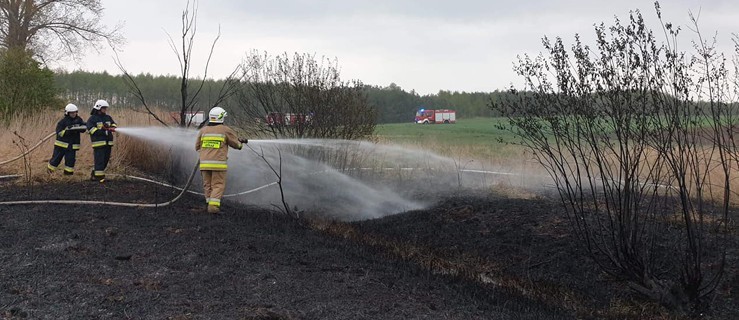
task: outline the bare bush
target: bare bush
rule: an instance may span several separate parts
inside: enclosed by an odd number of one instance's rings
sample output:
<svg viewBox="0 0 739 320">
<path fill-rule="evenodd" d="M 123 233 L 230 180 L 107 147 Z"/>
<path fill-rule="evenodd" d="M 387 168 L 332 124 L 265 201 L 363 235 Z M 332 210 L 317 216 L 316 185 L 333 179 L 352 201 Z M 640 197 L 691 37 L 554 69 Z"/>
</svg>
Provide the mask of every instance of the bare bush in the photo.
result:
<svg viewBox="0 0 739 320">
<path fill-rule="evenodd" d="M 578 36 L 569 50 L 561 38 L 542 40 L 547 53 L 534 57 L 521 57 L 515 69 L 526 82 L 524 90 L 511 89 L 509 97 L 491 105 L 510 120 L 503 127 L 516 133 L 524 146 L 528 147 L 554 180 L 575 232 L 597 264 L 610 275 L 628 282 L 634 290 L 675 310 L 700 310 L 717 287 L 723 274 L 727 242 L 731 176 L 736 167 L 736 149 L 732 131 L 736 124 L 737 104 L 730 102 L 731 83 L 722 57 L 702 37 L 695 43 L 696 55 L 690 56 L 675 49 L 680 29 L 664 22 L 665 43 L 661 43 L 645 23 L 641 14 L 636 10 L 624 24 L 618 18 L 610 28 L 602 24 L 595 27 L 597 39 L 594 47 L 583 44 Z"/>
<path fill-rule="evenodd" d="M 368 136 L 373 133 L 377 117 L 375 108 L 369 104 L 366 93 L 360 82 L 354 81 L 341 81 L 338 62 L 324 58 L 318 59 L 313 55 L 296 53 L 292 57 L 285 54 L 273 57 L 255 51 L 247 55 L 241 66 L 243 84 L 238 96 L 240 106 L 249 122 L 260 123 L 256 133 L 266 133 L 275 137 L 302 138 L 338 138 L 351 140 Z"/>
<path fill-rule="evenodd" d="M 13 133 L 17 138 L 13 140 L 13 144 L 17 146 L 21 154 L 22 154 L 23 172 L 24 181 L 26 185 L 26 189 L 29 197 L 31 197 L 32 175 L 32 168 L 28 154 L 30 149 L 29 144 L 26 139 L 14 131 Z"/>
</svg>

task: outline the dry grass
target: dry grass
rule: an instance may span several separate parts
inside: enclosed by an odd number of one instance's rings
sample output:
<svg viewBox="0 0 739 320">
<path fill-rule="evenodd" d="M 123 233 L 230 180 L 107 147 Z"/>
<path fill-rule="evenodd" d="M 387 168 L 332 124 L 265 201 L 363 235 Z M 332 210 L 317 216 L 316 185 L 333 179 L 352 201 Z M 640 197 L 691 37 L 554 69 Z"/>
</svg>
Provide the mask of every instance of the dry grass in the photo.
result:
<svg viewBox="0 0 739 320">
<path fill-rule="evenodd" d="M 533 158 L 528 150 L 522 146 L 510 144 L 505 145 L 493 142 L 489 144 L 470 143 L 468 144 L 451 144 L 431 139 L 418 142 L 396 141 L 380 136 L 375 136 L 372 141 L 383 144 L 394 144 L 405 147 L 433 152 L 446 157 L 457 160 L 466 160 L 473 159 L 486 162 L 492 165 L 507 165 L 520 163 L 522 161 L 533 161 Z"/>
<path fill-rule="evenodd" d="M 382 144 L 393 144 L 411 150 L 419 150 L 433 152 L 454 162 L 457 170 L 471 169 L 525 175 L 548 177 L 548 174 L 527 148 L 518 145 L 493 143 L 486 145 L 472 143 L 468 144 L 446 144 L 442 141 L 428 140 L 421 143 L 397 142 L 381 137 L 375 137 L 376 142 Z M 516 181 L 512 181 L 506 185 L 511 189 L 517 185 Z"/>
<path fill-rule="evenodd" d="M 7 127 L 0 128 L 0 141 L 5 141 L 0 146 L 0 162 L 10 159 L 21 154 L 23 150 L 34 145 L 47 135 L 54 132 L 57 122 L 63 117 L 63 113 L 50 111 L 27 117 L 15 116 Z M 155 172 L 161 169 L 162 164 L 166 165 L 167 161 L 161 161 L 164 156 L 159 154 L 157 150 L 121 134 L 116 134 L 116 141 L 107 172 L 125 172 L 139 168 L 147 171 L 151 170 Z M 54 141 L 53 137 L 25 157 L 4 165 L 0 167 L 0 175 L 24 174 L 25 163 L 30 167 L 30 180 L 38 182 L 46 182 L 71 178 L 62 176 L 60 172 L 50 176 L 46 172 L 45 168 L 52 153 Z M 159 124 L 148 114 L 127 109 L 119 109 L 114 107 L 109 111 L 119 127 L 136 126 L 155 126 Z M 82 180 L 86 179 L 93 165 L 93 155 L 89 136 L 84 133 L 81 137 L 81 148 L 77 153 L 77 159 L 75 167 L 76 174 L 70 179 Z M 90 116 L 86 114 L 81 116 L 86 120 Z"/>
<path fill-rule="evenodd" d="M 695 161 L 686 168 L 690 172 L 685 176 L 689 195 L 695 199 L 698 195 L 696 181 L 701 181 L 702 186 L 702 198 L 710 203 L 721 204 L 727 184 L 724 180 L 725 176 L 719 157 L 716 151 L 712 149 L 710 145 L 698 148 L 695 152 L 696 156 Z M 734 206 L 739 205 L 739 192 L 739 164 L 732 160 L 728 160 L 727 163 L 729 165 L 728 172 L 731 178 L 728 183 L 729 191 L 729 205 Z M 664 186 L 666 194 L 673 196 L 678 196 L 677 189 L 678 184 L 672 177 L 672 173 L 666 166 L 662 174 L 663 177 L 658 184 Z M 643 167 L 646 165 L 650 166 L 656 163 L 659 154 L 655 151 L 647 151 L 641 161 Z M 645 170 L 643 176 L 649 173 Z M 617 164 L 614 160 L 612 163 Z"/>
<path fill-rule="evenodd" d="M 452 159 L 462 167 L 471 160 L 484 168 L 503 168 L 512 172 L 527 173 L 535 173 L 539 175 L 548 175 L 535 159 L 531 152 L 522 146 L 494 144 L 489 145 L 471 144 L 462 144 L 450 145 L 431 140 L 421 143 L 400 143 L 399 145 L 411 148 L 421 149 L 434 152 Z M 722 200 L 724 189 L 724 175 L 717 154 L 708 145 L 706 148 L 698 151 L 703 160 L 698 168 L 705 176 L 706 185 L 703 190 L 705 198 L 717 204 Z M 730 205 L 735 206 L 739 205 L 739 163 L 734 162 L 730 170 L 731 179 L 728 185 L 731 191 L 730 198 Z M 642 162 L 646 165 L 653 165 L 659 155 L 653 151 L 643 155 Z M 617 167 L 616 155 L 608 155 L 608 162 L 614 171 Z M 504 188 L 500 191 L 511 191 L 517 188 Z M 695 190 L 690 190 L 691 194 L 695 194 Z M 388 143 L 391 141 L 379 141 Z"/>
</svg>

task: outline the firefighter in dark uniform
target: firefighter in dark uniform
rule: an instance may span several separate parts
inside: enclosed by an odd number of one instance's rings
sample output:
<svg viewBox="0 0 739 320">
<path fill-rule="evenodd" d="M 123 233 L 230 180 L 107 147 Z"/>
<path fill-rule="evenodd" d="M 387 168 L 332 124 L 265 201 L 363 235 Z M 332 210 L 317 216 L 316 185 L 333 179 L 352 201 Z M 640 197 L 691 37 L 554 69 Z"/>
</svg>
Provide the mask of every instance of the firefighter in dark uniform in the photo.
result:
<svg viewBox="0 0 739 320">
<path fill-rule="evenodd" d="M 105 182 L 105 171 L 111 156 L 113 141 L 113 134 L 117 127 L 115 122 L 107 112 L 109 106 L 106 100 L 97 100 L 91 111 L 91 116 L 88 120 L 86 126 L 91 137 L 94 159 L 94 168 L 91 174 L 91 181 Z"/>
<path fill-rule="evenodd" d="M 57 123 L 56 130 L 56 140 L 54 144 L 54 148 L 52 157 L 47 165 L 47 171 L 51 173 L 55 172 L 63 158 L 65 161 L 65 166 L 63 171 L 64 175 L 73 175 L 76 158 L 76 153 L 80 148 L 80 134 L 86 130 L 85 122 L 82 118 L 78 116 L 78 107 L 73 104 L 68 104 L 65 108 L 65 116 Z"/>
</svg>

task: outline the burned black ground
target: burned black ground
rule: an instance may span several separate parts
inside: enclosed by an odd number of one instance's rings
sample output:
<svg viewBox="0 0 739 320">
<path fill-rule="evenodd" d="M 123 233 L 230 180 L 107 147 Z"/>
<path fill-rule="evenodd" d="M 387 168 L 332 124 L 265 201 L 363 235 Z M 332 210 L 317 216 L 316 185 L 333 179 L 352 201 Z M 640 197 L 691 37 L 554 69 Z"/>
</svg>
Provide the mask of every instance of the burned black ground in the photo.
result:
<svg viewBox="0 0 739 320">
<path fill-rule="evenodd" d="M 97 319 L 463 319 L 547 319 L 598 318 L 616 314 L 629 318 L 647 314 L 640 301 L 623 292 L 620 284 L 603 276 L 585 257 L 571 236 L 556 202 L 544 199 L 525 200 L 494 196 L 453 195 L 427 210 L 410 212 L 376 220 L 348 224 L 307 221 L 297 223 L 268 210 L 227 203 L 222 215 L 205 215 L 201 198 L 189 196 L 169 207 L 140 209 L 107 206 L 69 205 L 0 206 L 0 318 Z M 147 203 L 168 201 L 176 191 L 140 182 L 114 180 L 104 184 L 76 181 L 60 184 L 26 187 L 3 182 L 0 186 L 1 201 L 37 199 L 76 199 Z M 708 317 L 719 319 L 736 317 L 737 285 L 736 268 L 732 267 L 715 303 L 717 310 Z"/>
</svg>

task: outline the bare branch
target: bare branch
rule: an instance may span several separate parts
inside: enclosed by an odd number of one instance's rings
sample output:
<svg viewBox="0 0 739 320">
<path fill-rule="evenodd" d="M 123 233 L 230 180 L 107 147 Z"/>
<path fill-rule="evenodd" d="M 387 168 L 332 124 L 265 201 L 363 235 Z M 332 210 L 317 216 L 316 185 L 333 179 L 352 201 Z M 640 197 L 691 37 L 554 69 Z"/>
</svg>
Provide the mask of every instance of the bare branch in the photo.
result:
<svg viewBox="0 0 739 320">
<path fill-rule="evenodd" d="M 139 100 L 146 110 L 149 115 L 151 116 L 161 124 L 168 127 L 168 124 L 160 118 L 158 116 L 148 105 L 144 94 L 136 82 L 134 78 L 130 75 L 121 62 L 116 51 L 116 56 L 114 60 L 116 65 L 122 73 L 124 78 L 125 83 L 131 93 Z"/>
<path fill-rule="evenodd" d="M 0 2 L 0 33 L 1 37 L 0 47 L 27 50 L 32 49 L 40 59 L 57 54 L 67 57 L 77 58 L 81 56 L 80 52 L 85 52 L 90 50 L 80 50 L 83 45 L 92 44 L 93 50 L 98 50 L 95 44 L 103 42 L 114 48 L 118 45 L 123 43 L 119 24 L 111 30 L 100 24 L 103 10 L 99 0 L 61 0 L 45 1 L 23 0 L 8 0 Z"/>
</svg>

